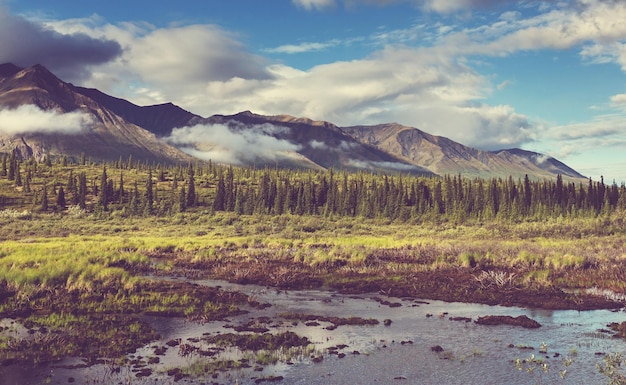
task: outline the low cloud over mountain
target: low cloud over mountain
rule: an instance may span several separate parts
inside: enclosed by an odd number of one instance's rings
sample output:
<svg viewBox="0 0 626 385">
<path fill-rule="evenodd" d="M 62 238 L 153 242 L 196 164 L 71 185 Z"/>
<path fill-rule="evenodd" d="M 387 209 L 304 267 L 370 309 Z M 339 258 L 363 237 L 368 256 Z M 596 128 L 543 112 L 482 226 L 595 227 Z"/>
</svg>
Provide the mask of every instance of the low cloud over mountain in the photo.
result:
<svg viewBox="0 0 626 385">
<path fill-rule="evenodd" d="M 250 163 L 260 159 L 267 161 L 277 161 L 281 155 L 300 150 L 301 146 L 276 137 L 277 134 L 286 134 L 291 129 L 270 124 L 246 125 L 237 122 L 233 122 L 229 125 L 219 124 L 201 124 L 188 127 L 174 128 L 169 136 L 164 139 L 168 142 L 178 146 L 184 151 L 201 159 L 238 165 Z"/>
<path fill-rule="evenodd" d="M 70 134 L 76 134 L 89 129 L 93 123 L 93 117 L 80 111 L 76 111 L 67 113 L 59 113 L 55 111 L 45 111 L 33 105 L 22 105 L 15 109 L 0 109 L 0 133 L 11 135 L 20 135 L 34 133 L 49 134 L 53 133 Z"/>
</svg>

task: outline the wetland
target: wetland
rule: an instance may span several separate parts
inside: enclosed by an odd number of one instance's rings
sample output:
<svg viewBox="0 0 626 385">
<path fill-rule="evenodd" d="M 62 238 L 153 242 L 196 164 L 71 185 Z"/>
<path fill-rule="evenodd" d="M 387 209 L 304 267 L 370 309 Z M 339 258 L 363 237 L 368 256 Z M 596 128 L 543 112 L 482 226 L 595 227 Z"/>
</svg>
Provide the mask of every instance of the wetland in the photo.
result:
<svg viewBox="0 0 626 385">
<path fill-rule="evenodd" d="M 609 383 L 596 367 L 612 354 L 624 351 L 625 237 L 610 219 L 508 224 L 467 226 L 444 223 L 431 226 L 339 218 L 284 216 L 240 216 L 227 213 L 186 213 L 167 218 L 72 217 L 65 215 L 34 215 L 26 219 L 4 219 L 0 234 L 0 269 L 3 278 L 0 288 L 0 383 L 5 384 L 119 383 L 124 384 L 171 383 L 207 384 L 444 383 Z M 589 236 L 571 237 L 572 232 L 590 232 Z M 527 369 L 547 365 L 548 371 Z"/>
</svg>

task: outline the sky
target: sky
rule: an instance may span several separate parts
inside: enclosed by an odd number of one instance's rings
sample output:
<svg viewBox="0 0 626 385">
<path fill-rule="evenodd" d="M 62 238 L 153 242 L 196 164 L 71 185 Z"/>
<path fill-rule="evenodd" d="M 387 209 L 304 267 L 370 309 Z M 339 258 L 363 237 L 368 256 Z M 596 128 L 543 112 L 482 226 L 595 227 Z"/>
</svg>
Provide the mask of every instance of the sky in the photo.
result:
<svg viewBox="0 0 626 385">
<path fill-rule="evenodd" d="M 9 62 L 24 67 L 42 63 L 63 80 L 102 91 L 140 105 L 172 102 L 198 115 L 231 114 L 246 110 L 265 115 L 286 114 L 331 122 L 343 126 L 398 122 L 481 149 L 494 150 L 517 147 L 550 155 L 597 181 L 626 183 L 626 0 L 519 1 L 501 0 L 237 0 L 222 1 L 0 0 L 0 63 Z"/>
</svg>

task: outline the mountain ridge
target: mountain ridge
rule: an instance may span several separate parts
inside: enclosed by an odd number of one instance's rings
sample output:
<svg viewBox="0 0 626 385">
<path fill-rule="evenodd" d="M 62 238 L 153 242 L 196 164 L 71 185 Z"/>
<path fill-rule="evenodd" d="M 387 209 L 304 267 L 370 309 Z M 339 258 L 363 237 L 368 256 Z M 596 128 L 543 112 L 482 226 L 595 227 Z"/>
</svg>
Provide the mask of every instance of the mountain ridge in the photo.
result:
<svg viewBox="0 0 626 385">
<path fill-rule="evenodd" d="M 26 105 L 34 105 L 43 110 L 65 114 L 79 112 L 87 115 L 93 120 L 91 129 L 74 135 L 45 132 L 30 132 L 19 135 L 9 135 L 0 131 L 0 152 L 7 152 L 16 147 L 22 149 L 25 156 L 42 157 L 45 153 L 75 155 L 80 149 L 96 158 L 110 160 L 131 155 L 136 159 L 172 162 L 189 161 L 193 156 L 208 160 L 213 155 L 230 150 L 232 156 L 226 159 L 245 165 L 326 169 L 331 168 L 388 172 L 406 172 L 424 175 L 459 174 L 468 177 L 523 177 L 528 174 L 532 179 L 555 178 L 558 174 L 570 179 L 587 179 L 582 175 L 558 160 L 539 153 L 520 149 L 506 149 L 495 151 L 486 151 L 466 146 L 448 138 L 427 133 L 417 128 L 394 123 L 340 127 L 330 122 L 283 114 L 266 116 L 244 111 L 231 115 L 214 115 L 204 118 L 171 103 L 143 106 L 104 93 L 96 89 L 77 86 L 62 81 L 40 64 L 25 69 L 6 62 L 0 65 L 0 108 L 13 109 Z M 267 143 L 280 144 L 273 153 L 271 145 L 265 152 L 260 147 Z M 241 148 L 227 148 L 229 146 L 245 146 Z M 181 132 L 188 134 L 181 140 Z"/>
</svg>

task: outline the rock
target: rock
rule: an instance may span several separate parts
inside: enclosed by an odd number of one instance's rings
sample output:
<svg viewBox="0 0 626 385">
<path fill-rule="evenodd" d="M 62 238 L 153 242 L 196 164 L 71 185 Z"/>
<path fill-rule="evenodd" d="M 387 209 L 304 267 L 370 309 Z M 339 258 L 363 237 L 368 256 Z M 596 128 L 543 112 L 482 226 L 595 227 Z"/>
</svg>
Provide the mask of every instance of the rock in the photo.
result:
<svg viewBox="0 0 626 385">
<path fill-rule="evenodd" d="M 392 324 L 392 320 L 388 319 L 385 319 L 383 322 L 385 326 L 390 326 Z"/>
<path fill-rule="evenodd" d="M 439 353 L 439 352 L 443 352 L 444 350 L 441 346 L 438 345 L 430 347 L 431 351 Z"/>
<path fill-rule="evenodd" d="M 524 315 L 516 317 L 508 316 L 496 316 L 493 315 L 489 316 L 479 317 L 475 322 L 476 324 L 485 325 L 502 325 L 519 326 L 530 329 L 537 328 L 541 327 L 542 325 L 536 321 Z"/>
</svg>

